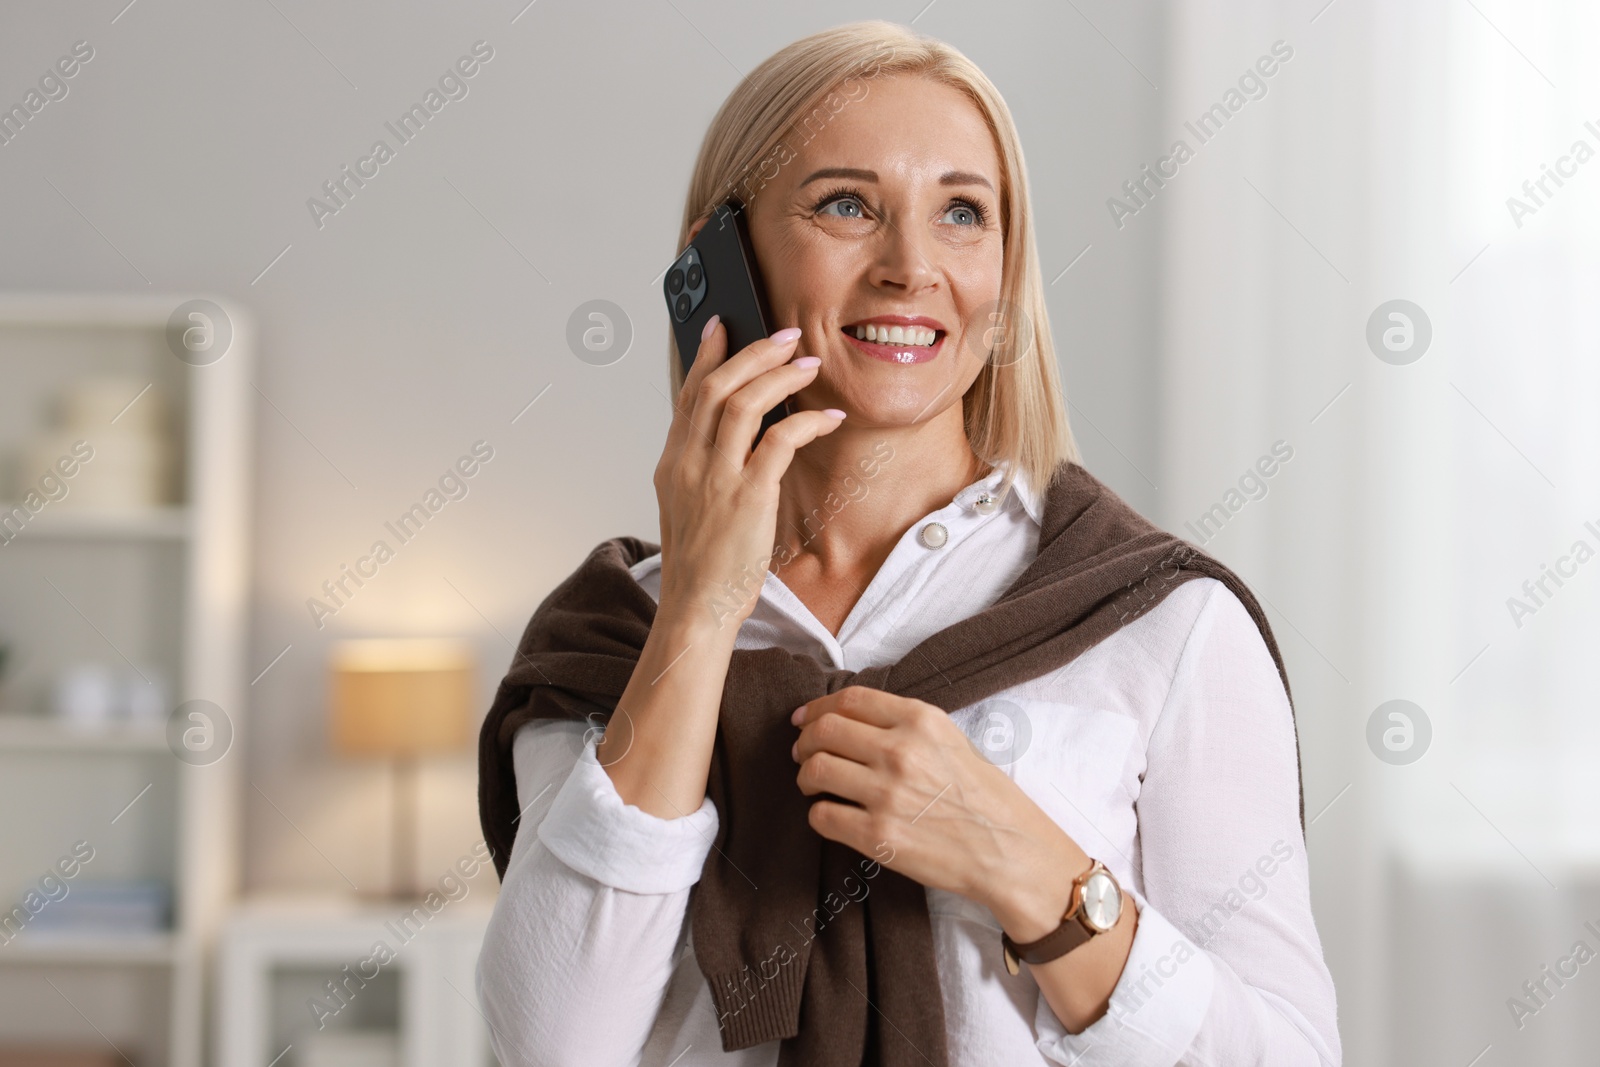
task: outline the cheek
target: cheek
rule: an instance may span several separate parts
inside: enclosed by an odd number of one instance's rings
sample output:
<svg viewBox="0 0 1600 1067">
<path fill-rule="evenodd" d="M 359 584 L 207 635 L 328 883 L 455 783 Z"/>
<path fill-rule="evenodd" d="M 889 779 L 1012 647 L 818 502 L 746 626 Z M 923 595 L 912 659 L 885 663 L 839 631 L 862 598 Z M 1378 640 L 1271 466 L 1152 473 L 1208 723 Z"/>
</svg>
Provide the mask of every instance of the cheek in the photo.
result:
<svg viewBox="0 0 1600 1067">
<path fill-rule="evenodd" d="M 949 256 L 945 271 L 958 304 L 963 310 L 974 309 L 984 304 L 991 304 L 999 299 L 1003 278 L 1003 251 L 997 240 L 994 245 L 956 251 Z"/>
<path fill-rule="evenodd" d="M 775 250 L 776 270 L 781 279 L 784 292 L 768 294 L 776 301 L 784 300 L 801 305 L 833 305 L 861 274 L 863 250 L 858 244 L 831 239 L 819 234 L 791 234 L 780 242 Z"/>
<path fill-rule="evenodd" d="M 956 257 L 947 272 L 956 309 L 966 336 L 960 346 L 965 350 L 978 343 L 980 335 L 998 325 L 1000 320 L 996 315 L 1002 290 L 1003 268 L 1000 254 L 997 250 L 991 254 Z M 974 360 L 978 358 L 977 349 L 973 349 Z"/>
</svg>

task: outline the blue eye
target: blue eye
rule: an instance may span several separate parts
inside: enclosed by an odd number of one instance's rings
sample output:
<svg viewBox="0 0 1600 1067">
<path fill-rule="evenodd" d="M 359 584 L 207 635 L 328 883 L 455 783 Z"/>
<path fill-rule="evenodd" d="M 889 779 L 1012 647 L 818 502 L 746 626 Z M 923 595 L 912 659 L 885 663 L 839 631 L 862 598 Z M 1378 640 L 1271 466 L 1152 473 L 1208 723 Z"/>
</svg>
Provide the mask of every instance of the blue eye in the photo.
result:
<svg viewBox="0 0 1600 1067">
<path fill-rule="evenodd" d="M 853 197 L 840 197 L 820 207 L 820 213 L 831 214 L 837 217 L 853 219 L 863 218 L 864 209 L 861 203 Z"/>
<path fill-rule="evenodd" d="M 981 215 L 972 205 L 958 204 L 952 206 L 945 214 L 944 221 L 952 222 L 957 225 L 980 225 L 983 221 Z"/>
</svg>

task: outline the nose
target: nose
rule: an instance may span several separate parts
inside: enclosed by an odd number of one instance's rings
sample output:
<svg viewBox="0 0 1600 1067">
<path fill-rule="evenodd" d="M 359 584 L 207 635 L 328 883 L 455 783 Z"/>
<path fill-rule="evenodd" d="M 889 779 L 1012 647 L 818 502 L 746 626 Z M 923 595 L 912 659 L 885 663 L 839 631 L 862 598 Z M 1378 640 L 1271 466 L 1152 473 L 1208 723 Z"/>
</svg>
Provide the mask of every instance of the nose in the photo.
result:
<svg viewBox="0 0 1600 1067">
<path fill-rule="evenodd" d="M 914 231 L 908 232 L 897 226 L 891 224 L 884 227 L 879 253 L 870 271 L 870 280 L 875 287 L 890 290 L 902 295 L 918 294 L 938 286 L 940 273 L 931 257 L 937 251 L 920 240 Z"/>
</svg>

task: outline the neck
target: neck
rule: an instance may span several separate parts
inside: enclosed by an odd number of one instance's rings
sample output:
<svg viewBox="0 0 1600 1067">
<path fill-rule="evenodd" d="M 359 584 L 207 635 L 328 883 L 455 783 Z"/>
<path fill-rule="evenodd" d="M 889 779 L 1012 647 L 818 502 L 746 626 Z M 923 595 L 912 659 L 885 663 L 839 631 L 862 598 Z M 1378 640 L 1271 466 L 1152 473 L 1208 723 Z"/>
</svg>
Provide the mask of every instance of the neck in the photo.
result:
<svg viewBox="0 0 1600 1067">
<path fill-rule="evenodd" d="M 800 449 L 782 480 L 776 537 L 780 548 L 773 561 L 774 572 L 805 556 L 822 572 L 855 569 L 864 562 L 880 563 L 915 521 L 949 503 L 955 494 L 991 469 L 973 453 L 964 431 L 961 405 L 956 404 L 927 422 L 912 426 L 886 428 L 846 424 Z"/>
</svg>

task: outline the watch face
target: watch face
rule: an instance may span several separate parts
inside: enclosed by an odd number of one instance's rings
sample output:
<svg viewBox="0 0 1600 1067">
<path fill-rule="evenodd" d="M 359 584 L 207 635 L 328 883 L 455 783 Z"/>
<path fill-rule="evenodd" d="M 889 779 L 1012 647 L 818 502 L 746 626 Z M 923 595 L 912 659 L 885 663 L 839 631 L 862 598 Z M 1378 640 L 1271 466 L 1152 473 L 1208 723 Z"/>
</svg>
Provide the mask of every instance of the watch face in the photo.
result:
<svg viewBox="0 0 1600 1067">
<path fill-rule="evenodd" d="M 1096 930 L 1103 932 L 1113 928 L 1120 916 L 1122 900 L 1120 891 L 1113 878 L 1107 872 L 1099 871 L 1088 878 L 1084 884 L 1082 904 L 1082 914 L 1085 921 Z"/>
</svg>

